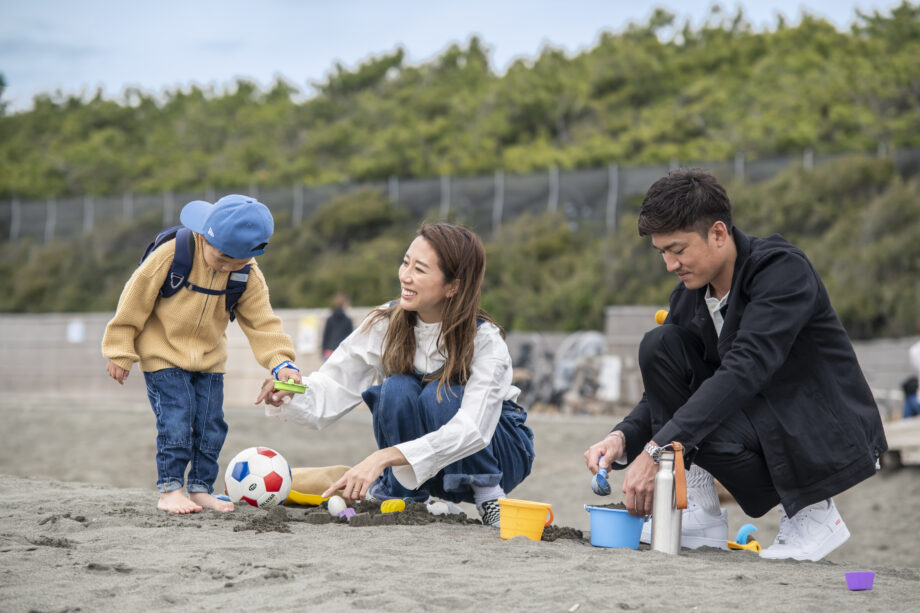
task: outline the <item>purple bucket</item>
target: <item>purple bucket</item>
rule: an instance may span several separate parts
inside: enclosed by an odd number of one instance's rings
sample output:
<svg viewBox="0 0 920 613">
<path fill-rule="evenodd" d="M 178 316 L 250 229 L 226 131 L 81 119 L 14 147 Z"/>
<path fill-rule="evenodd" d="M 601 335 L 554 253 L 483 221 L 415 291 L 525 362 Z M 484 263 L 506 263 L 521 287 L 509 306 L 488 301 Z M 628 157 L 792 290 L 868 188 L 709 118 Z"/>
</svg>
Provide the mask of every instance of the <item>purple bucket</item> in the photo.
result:
<svg viewBox="0 0 920 613">
<path fill-rule="evenodd" d="M 873 588 L 875 573 L 871 571 L 859 571 L 857 572 L 849 572 L 845 573 L 845 576 L 848 589 L 852 591 L 861 591 L 870 590 Z"/>
</svg>

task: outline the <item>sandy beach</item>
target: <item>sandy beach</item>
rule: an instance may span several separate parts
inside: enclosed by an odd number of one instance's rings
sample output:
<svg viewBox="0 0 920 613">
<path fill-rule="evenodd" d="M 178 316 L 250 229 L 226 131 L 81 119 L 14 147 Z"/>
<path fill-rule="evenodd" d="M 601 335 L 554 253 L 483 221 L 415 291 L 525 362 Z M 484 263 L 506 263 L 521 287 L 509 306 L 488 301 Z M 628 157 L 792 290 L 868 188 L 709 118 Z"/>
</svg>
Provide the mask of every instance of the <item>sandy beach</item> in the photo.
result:
<svg viewBox="0 0 920 613">
<path fill-rule="evenodd" d="M 872 611 L 909 610 L 920 593 L 920 470 L 886 471 L 835 498 L 853 537 L 821 563 L 763 560 L 747 551 L 695 550 L 671 557 L 641 547 L 637 550 L 595 548 L 585 539 L 535 542 L 522 538 L 502 541 L 497 530 L 481 526 L 442 523 L 361 527 L 309 523 L 304 508 L 287 508 L 269 518 L 267 511 L 240 507 L 233 514 L 210 512 L 178 517 L 155 510 L 154 419 L 143 399 L 127 393 L 119 401 L 75 402 L 72 398 L 3 394 L 0 405 L 5 440 L 0 449 L 0 611 L 90 611 L 187 609 L 362 610 L 447 611 L 477 609 L 496 611 L 554 611 L 653 610 L 668 607 L 702 611 L 759 610 L 807 611 L 853 609 Z M 581 453 L 613 425 L 609 419 L 531 414 L 529 422 L 536 436 L 537 459 L 532 474 L 510 497 L 551 503 L 556 526 L 588 531 L 589 522 L 583 505 L 617 502 L 621 476 L 613 476 L 614 495 L 603 499 L 592 494 Z M 279 450 L 295 467 L 353 463 L 374 448 L 369 416 L 360 408 L 328 429 L 318 432 L 264 418 L 261 408 L 247 406 L 244 400 L 226 408 L 231 431 L 221 457 L 221 466 L 242 448 L 262 444 Z M 778 513 L 750 519 L 728 502 L 730 536 L 748 521 L 758 527 L 757 540 L 769 545 L 777 531 Z M 853 570 L 876 571 L 873 591 L 848 592 L 843 574 Z"/>
</svg>

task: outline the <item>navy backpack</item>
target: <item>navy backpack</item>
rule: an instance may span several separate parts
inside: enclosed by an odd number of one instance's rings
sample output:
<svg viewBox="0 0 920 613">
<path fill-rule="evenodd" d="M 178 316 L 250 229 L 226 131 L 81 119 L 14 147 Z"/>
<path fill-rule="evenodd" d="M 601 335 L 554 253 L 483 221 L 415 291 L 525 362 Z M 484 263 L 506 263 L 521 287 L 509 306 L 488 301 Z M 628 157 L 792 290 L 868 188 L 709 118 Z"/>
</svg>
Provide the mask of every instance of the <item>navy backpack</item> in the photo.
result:
<svg viewBox="0 0 920 613">
<path fill-rule="evenodd" d="M 169 298 L 185 286 L 194 291 L 210 295 L 224 295 L 226 300 L 226 309 L 229 314 L 230 322 L 236 319 L 235 311 L 236 305 L 246 288 L 250 268 L 249 264 L 229 275 L 226 290 L 206 289 L 191 283 L 187 280 L 191 270 L 195 244 L 193 232 L 181 224 L 161 231 L 147 247 L 139 263 L 143 262 L 157 247 L 170 240 L 176 240 L 175 254 L 166 279 L 159 292 L 159 296 Z"/>
</svg>

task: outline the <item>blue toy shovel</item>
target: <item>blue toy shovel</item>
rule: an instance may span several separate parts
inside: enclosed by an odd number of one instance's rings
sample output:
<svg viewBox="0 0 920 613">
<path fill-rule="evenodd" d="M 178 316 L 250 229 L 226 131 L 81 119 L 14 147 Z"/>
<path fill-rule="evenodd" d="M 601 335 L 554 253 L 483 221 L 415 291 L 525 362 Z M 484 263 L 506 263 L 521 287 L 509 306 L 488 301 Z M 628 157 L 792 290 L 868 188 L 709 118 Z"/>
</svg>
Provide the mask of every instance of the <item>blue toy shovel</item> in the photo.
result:
<svg viewBox="0 0 920 613">
<path fill-rule="evenodd" d="M 611 488 L 606 478 L 607 476 L 607 470 L 599 467 L 598 472 L 592 477 L 591 486 L 593 492 L 598 495 L 605 496 L 611 494 Z M 600 461 L 603 457 L 601 455 L 598 461 L 600 466 Z"/>
<path fill-rule="evenodd" d="M 735 541 L 728 541 L 727 545 L 729 549 L 737 550 L 742 549 L 752 551 L 758 554 L 761 550 L 761 545 L 755 539 L 751 538 L 750 534 L 758 529 L 753 525 L 748 523 L 743 525 L 739 530 Z"/>
</svg>

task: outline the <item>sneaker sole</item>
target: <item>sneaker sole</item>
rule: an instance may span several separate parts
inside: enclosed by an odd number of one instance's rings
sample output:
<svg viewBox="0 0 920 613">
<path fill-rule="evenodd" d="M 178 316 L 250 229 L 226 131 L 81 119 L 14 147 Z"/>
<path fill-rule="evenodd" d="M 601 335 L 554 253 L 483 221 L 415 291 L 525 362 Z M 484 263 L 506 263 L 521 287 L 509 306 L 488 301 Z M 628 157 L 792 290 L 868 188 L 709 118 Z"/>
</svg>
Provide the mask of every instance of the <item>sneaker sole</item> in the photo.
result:
<svg viewBox="0 0 920 613">
<path fill-rule="evenodd" d="M 722 539 L 707 537 L 682 535 L 681 542 L 681 546 L 690 549 L 697 549 L 703 547 L 710 547 L 724 550 L 728 550 L 727 539 Z"/>
</svg>

